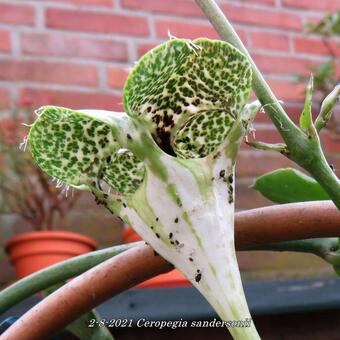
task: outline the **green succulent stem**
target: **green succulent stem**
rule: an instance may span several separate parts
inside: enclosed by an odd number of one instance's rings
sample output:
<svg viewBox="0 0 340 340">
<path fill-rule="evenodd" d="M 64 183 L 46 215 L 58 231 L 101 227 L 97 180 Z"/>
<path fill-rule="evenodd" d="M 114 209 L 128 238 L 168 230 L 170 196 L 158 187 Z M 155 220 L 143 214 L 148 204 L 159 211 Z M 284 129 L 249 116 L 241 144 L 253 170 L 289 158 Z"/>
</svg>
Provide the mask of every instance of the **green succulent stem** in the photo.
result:
<svg viewBox="0 0 340 340">
<path fill-rule="evenodd" d="M 286 241 L 262 245 L 249 249 L 251 250 L 280 251 L 299 252 L 313 254 L 321 258 L 332 266 L 339 277 L 340 273 L 339 271 L 340 263 L 340 258 L 339 237 L 329 237 L 327 238 L 321 238 L 307 239 Z"/>
<path fill-rule="evenodd" d="M 297 155 L 293 158 L 291 157 L 293 160 L 305 169 L 308 170 L 315 180 L 319 182 L 319 183 L 327 193 L 339 210 L 340 208 L 340 182 L 338 178 L 333 170 L 327 161 L 323 153 L 320 143 L 319 139 L 315 140 L 310 139 L 309 141 L 307 138 L 307 146 L 310 150 L 309 154 L 306 154 L 304 159 L 303 157 L 299 158 L 299 163 L 297 160 Z"/>
<path fill-rule="evenodd" d="M 284 154 L 288 153 L 287 146 L 283 143 L 277 143 L 275 144 L 262 142 L 256 141 L 254 142 L 246 142 L 246 144 L 257 149 L 269 151 L 275 151 Z"/>
<path fill-rule="evenodd" d="M 196 0 L 196 2 L 203 11 L 222 39 L 230 43 L 247 56 L 251 64 L 253 72 L 253 79 L 252 86 L 256 95 L 287 145 L 289 152 L 289 156 L 292 160 L 305 169 L 314 177 L 327 192 L 336 206 L 340 209 L 340 181 L 330 168 L 323 153 L 318 136 L 313 140 L 298 127 L 294 123 L 289 117 L 280 104 L 251 57 L 248 51 L 238 36 L 231 24 L 225 16 L 214 0 Z"/>
<path fill-rule="evenodd" d="M 310 253 L 318 256 L 322 258 L 331 264 L 335 264 L 336 261 L 333 259 L 337 258 L 338 264 L 340 260 L 340 254 L 337 253 L 339 248 L 338 245 L 338 237 L 332 237 L 330 238 L 321 238 L 307 239 L 287 241 L 272 243 L 267 244 L 254 247 L 249 250 L 279 251 L 286 251 L 295 252 Z M 333 260 L 329 261 L 330 257 Z"/>
</svg>

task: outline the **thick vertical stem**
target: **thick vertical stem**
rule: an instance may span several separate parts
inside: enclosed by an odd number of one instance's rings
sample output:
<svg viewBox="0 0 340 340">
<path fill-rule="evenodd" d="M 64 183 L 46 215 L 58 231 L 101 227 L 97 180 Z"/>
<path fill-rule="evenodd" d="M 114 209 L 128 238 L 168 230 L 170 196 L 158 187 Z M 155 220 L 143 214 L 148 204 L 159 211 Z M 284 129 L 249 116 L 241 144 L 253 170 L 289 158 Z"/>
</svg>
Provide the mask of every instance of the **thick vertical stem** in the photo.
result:
<svg viewBox="0 0 340 340">
<path fill-rule="evenodd" d="M 311 153 L 313 152 L 315 156 L 315 161 L 309 165 L 308 169 L 312 176 L 320 183 L 339 210 L 340 208 L 340 181 L 328 163 L 322 151 L 319 141 L 315 141 L 315 150 L 311 149 Z"/>
</svg>

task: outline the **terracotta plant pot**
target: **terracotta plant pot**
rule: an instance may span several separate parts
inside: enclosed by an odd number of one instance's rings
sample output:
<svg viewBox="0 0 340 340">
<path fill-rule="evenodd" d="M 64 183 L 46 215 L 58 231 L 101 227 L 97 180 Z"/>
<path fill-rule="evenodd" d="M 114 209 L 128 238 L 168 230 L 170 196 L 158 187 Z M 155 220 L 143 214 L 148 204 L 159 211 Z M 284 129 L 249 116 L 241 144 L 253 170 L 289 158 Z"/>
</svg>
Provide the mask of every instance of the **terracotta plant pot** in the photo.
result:
<svg viewBox="0 0 340 340">
<path fill-rule="evenodd" d="M 92 251 L 96 249 L 96 243 L 91 239 L 83 235 L 77 233 L 66 231 L 34 231 L 21 234 L 10 239 L 6 246 L 6 251 L 10 256 L 12 264 L 15 266 L 17 277 L 19 279 L 39 270 L 61 261 Z"/>
<path fill-rule="evenodd" d="M 136 287 L 143 288 L 153 288 L 170 287 L 187 286 L 191 286 L 191 284 L 181 272 L 175 269 L 167 273 L 159 275 L 140 284 Z M 140 236 L 130 227 L 126 227 L 123 231 L 123 239 L 124 243 L 128 243 L 135 242 L 142 240 Z"/>
</svg>

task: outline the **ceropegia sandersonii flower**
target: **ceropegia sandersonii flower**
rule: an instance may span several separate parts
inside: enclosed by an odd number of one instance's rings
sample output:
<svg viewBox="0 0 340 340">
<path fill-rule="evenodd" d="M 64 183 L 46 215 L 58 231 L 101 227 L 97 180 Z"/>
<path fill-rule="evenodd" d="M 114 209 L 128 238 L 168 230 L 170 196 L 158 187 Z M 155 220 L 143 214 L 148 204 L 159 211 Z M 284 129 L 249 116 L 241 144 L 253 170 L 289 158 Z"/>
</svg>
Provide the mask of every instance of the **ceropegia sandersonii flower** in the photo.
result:
<svg viewBox="0 0 340 340">
<path fill-rule="evenodd" d="M 128 78 L 124 90 L 124 105 L 126 113 L 120 113 L 97 110 L 72 110 L 60 107 L 46 106 L 38 110 L 39 117 L 31 129 L 29 136 L 30 149 L 39 166 L 49 174 L 71 186 L 95 193 L 96 199 L 134 228 L 155 250 L 185 274 L 192 283 L 205 297 L 223 320 L 244 320 L 250 317 L 243 290 L 234 247 L 234 167 L 239 146 L 244 135 L 247 122 L 241 119 L 241 113 L 246 104 L 251 86 L 251 67 L 246 57 L 228 43 L 204 39 L 194 40 L 173 39 L 150 51 L 135 65 Z M 259 339 L 257 332 L 252 322 L 250 327 L 228 328 L 235 339 Z M 245 110 L 249 119 L 249 110 Z"/>
</svg>

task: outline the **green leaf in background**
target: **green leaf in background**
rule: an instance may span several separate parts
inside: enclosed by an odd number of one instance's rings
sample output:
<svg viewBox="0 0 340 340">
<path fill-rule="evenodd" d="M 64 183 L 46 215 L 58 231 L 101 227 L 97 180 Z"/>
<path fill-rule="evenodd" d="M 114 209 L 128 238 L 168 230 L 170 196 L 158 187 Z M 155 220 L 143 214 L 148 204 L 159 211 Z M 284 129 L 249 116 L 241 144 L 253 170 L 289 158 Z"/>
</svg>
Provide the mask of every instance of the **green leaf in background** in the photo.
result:
<svg viewBox="0 0 340 340">
<path fill-rule="evenodd" d="M 299 171 L 292 168 L 287 168 L 285 169 L 279 169 L 261 176 L 257 178 L 255 182 L 251 187 L 273 202 L 282 204 L 296 202 L 320 200 L 329 200 L 329 196 L 315 180 Z"/>
</svg>

